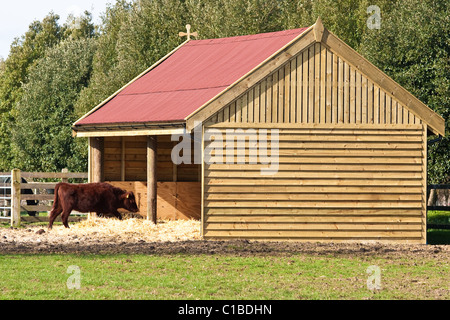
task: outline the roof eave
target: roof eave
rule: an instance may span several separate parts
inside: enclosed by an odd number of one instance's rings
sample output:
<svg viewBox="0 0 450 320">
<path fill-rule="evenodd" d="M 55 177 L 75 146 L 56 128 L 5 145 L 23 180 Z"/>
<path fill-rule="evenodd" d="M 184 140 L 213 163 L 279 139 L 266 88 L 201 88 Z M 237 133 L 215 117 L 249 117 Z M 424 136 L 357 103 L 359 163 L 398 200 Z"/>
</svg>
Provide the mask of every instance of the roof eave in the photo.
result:
<svg viewBox="0 0 450 320">
<path fill-rule="evenodd" d="M 160 135 L 183 134 L 186 132 L 185 123 L 184 121 L 174 121 L 172 122 L 163 122 L 141 123 L 124 123 L 104 124 L 78 125 L 74 125 L 72 128 L 73 132 L 73 136 L 80 137 L 102 137 L 125 136 L 139 136 Z"/>
</svg>

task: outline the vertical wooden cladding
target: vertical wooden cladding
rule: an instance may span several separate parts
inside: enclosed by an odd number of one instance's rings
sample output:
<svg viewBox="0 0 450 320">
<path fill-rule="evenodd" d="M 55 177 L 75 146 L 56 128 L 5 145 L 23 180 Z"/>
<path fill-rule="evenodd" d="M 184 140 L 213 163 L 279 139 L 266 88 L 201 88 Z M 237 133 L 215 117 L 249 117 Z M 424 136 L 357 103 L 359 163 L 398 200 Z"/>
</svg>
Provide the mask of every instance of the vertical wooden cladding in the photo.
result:
<svg viewBox="0 0 450 320">
<path fill-rule="evenodd" d="M 382 124 L 421 124 L 420 120 L 404 106 L 349 63 L 330 50 L 323 43 L 315 43 L 302 51 L 236 99 L 212 117 L 212 122 L 261 123 L 314 123 L 323 124 L 327 123 Z"/>
<path fill-rule="evenodd" d="M 426 142 L 423 125 L 370 125 L 354 124 L 329 126 L 317 124 L 300 126 L 279 124 L 279 169 L 274 175 L 262 176 L 260 170 L 268 165 L 244 163 L 206 164 L 204 174 L 204 238 L 288 239 L 307 241 L 379 241 L 424 243 L 425 237 L 423 201 L 425 187 L 423 146 Z M 239 124 L 238 128 L 267 129 L 269 125 L 251 125 Z M 232 124 L 221 123 L 210 126 L 225 132 Z M 247 144 L 245 150 L 232 150 L 233 155 L 239 152 L 249 156 L 251 146 Z"/>
<path fill-rule="evenodd" d="M 144 135 L 134 137 L 107 137 L 104 141 L 104 181 L 147 181 L 147 152 L 146 154 L 147 139 Z M 200 165 L 193 164 L 193 158 L 190 164 L 182 164 L 175 166 L 172 161 L 171 154 L 173 146 L 179 142 L 171 141 L 171 136 L 157 136 L 157 146 L 158 150 L 157 157 L 157 181 L 184 181 L 199 182 L 199 177 Z"/>
<path fill-rule="evenodd" d="M 147 163 L 146 164 L 147 154 L 146 150 L 147 138 L 144 136 L 140 137 L 111 137 L 105 138 L 104 145 L 104 181 L 146 181 Z"/>
</svg>

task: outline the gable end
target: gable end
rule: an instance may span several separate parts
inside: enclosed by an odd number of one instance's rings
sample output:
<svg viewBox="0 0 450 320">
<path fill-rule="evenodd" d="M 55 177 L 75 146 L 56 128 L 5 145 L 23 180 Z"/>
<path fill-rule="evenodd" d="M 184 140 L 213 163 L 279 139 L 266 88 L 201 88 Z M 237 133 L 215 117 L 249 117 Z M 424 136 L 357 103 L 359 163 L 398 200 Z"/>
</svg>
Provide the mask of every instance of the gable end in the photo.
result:
<svg viewBox="0 0 450 320">
<path fill-rule="evenodd" d="M 319 18 L 314 27 L 306 31 L 286 47 L 245 76 L 220 95 L 213 99 L 187 118 L 187 131 L 192 130 L 195 121 L 205 121 L 209 119 L 213 123 L 221 122 L 302 123 L 420 124 L 424 122 L 433 133 L 445 135 L 445 121 L 437 114 L 334 35 L 324 28 Z"/>
</svg>

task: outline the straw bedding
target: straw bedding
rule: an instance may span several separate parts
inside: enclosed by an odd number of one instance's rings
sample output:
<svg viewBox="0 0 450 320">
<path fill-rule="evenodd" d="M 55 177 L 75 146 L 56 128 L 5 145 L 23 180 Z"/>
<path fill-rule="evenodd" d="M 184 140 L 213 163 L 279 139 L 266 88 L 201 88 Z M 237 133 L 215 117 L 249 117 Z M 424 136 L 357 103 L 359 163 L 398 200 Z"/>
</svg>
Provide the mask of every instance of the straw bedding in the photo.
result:
<svg viewBox="0 0 450 320">
<path fill-rule="evenodd" d="M 72 225 L 70 229 L 66 229 L 61 226 L 56 227 L 50 232 L 59 235 L 70 235 L 104 237 L 104 239 L 113 238 L 122 238 L 126 240 L 161 241 L 178 241 L 200 239 L 200 222 L 195 220 L 159 221 L 156 225 L 149 220 L 132 218 L 123 220 L 102 218 L 91 218 L 89 219 Z"/>
<path fill-rule="evenodd" d="M 26 227 L 12 230 L 10 229 L 0 228 L 0 243 L 7 244 L 31 244 L 40 245 L 45 243 L 56 244 L 71 244 L 75 245 L 79 244 L 112 243 L 118 244 L 123 243 L 170 242 L 193 240 L 200 240 L 200 221 L 194 220 L 160 221 L 156 225 L 149 221 L 144 219 L 130 218 L 122 220 L 105 218 L 92 218 L 76 223 L 71 223 L 69 218 L 70 229 L 66 229 L 61 225 L 54 225 L 53 230 L 47 230 L 46 226 L 30 225 Z"/>
</svg>

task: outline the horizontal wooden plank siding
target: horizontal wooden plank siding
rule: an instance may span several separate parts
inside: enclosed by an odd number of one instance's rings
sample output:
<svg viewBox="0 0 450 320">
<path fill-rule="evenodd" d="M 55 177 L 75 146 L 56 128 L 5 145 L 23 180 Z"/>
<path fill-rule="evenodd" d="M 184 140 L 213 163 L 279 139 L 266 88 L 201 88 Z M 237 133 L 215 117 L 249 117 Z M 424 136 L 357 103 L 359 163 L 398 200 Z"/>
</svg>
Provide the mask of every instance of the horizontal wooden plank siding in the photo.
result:
<svg viewBox="0 0 450 320">
<path fill-rule="evenodd" d="M 277 240 L 320 241 L 375 241 L 425 243 L 424 214 L 424 159 L 425 127 L 421 124 L 404 125 L 366 124 L 374 113 L 354 110 L 354 115 L 362 124 L 323 125 L 319 124 L 278 124 L 272 127 L 278 129 L 279 143 L 279 162 L 277 170 L 268 175 L 262 175 L 260 170 L 269 166 L 254 159 L 260 159 L 258 135 L 268 129 L 267 124 L 235 124 L 235 129 L 241 129 L 234 139 L 225 140 L 233 125 L 229 122 L 211 123 L 209 127 L 223 134 L 223 162 L 204 164 L 204 188 L 203 203 L 204 209 L 203 234 L 206 239 L 231 239 L 235 238 Z M 210 149 L 212 155 L 218 153 L 220 141 L 205 141 L 206 152 Z M 321 110 L 325 110 L 325 120 L 333 121 L 332 102 L 328 104 L 326 100 Z M 245 137 L 245 143 L 237 143 L 239 134 Z M 324 68 L 329 73 L 340 67 Z M 340 92 L 338 86 L 328 91 Z M 271 147 L 269 134 L 268 151 L 270 156 Z M 330 61 L 339 61 L 330 56 Z M 329 61 L 326 57 L 320 61 Z"/>
</svg>

